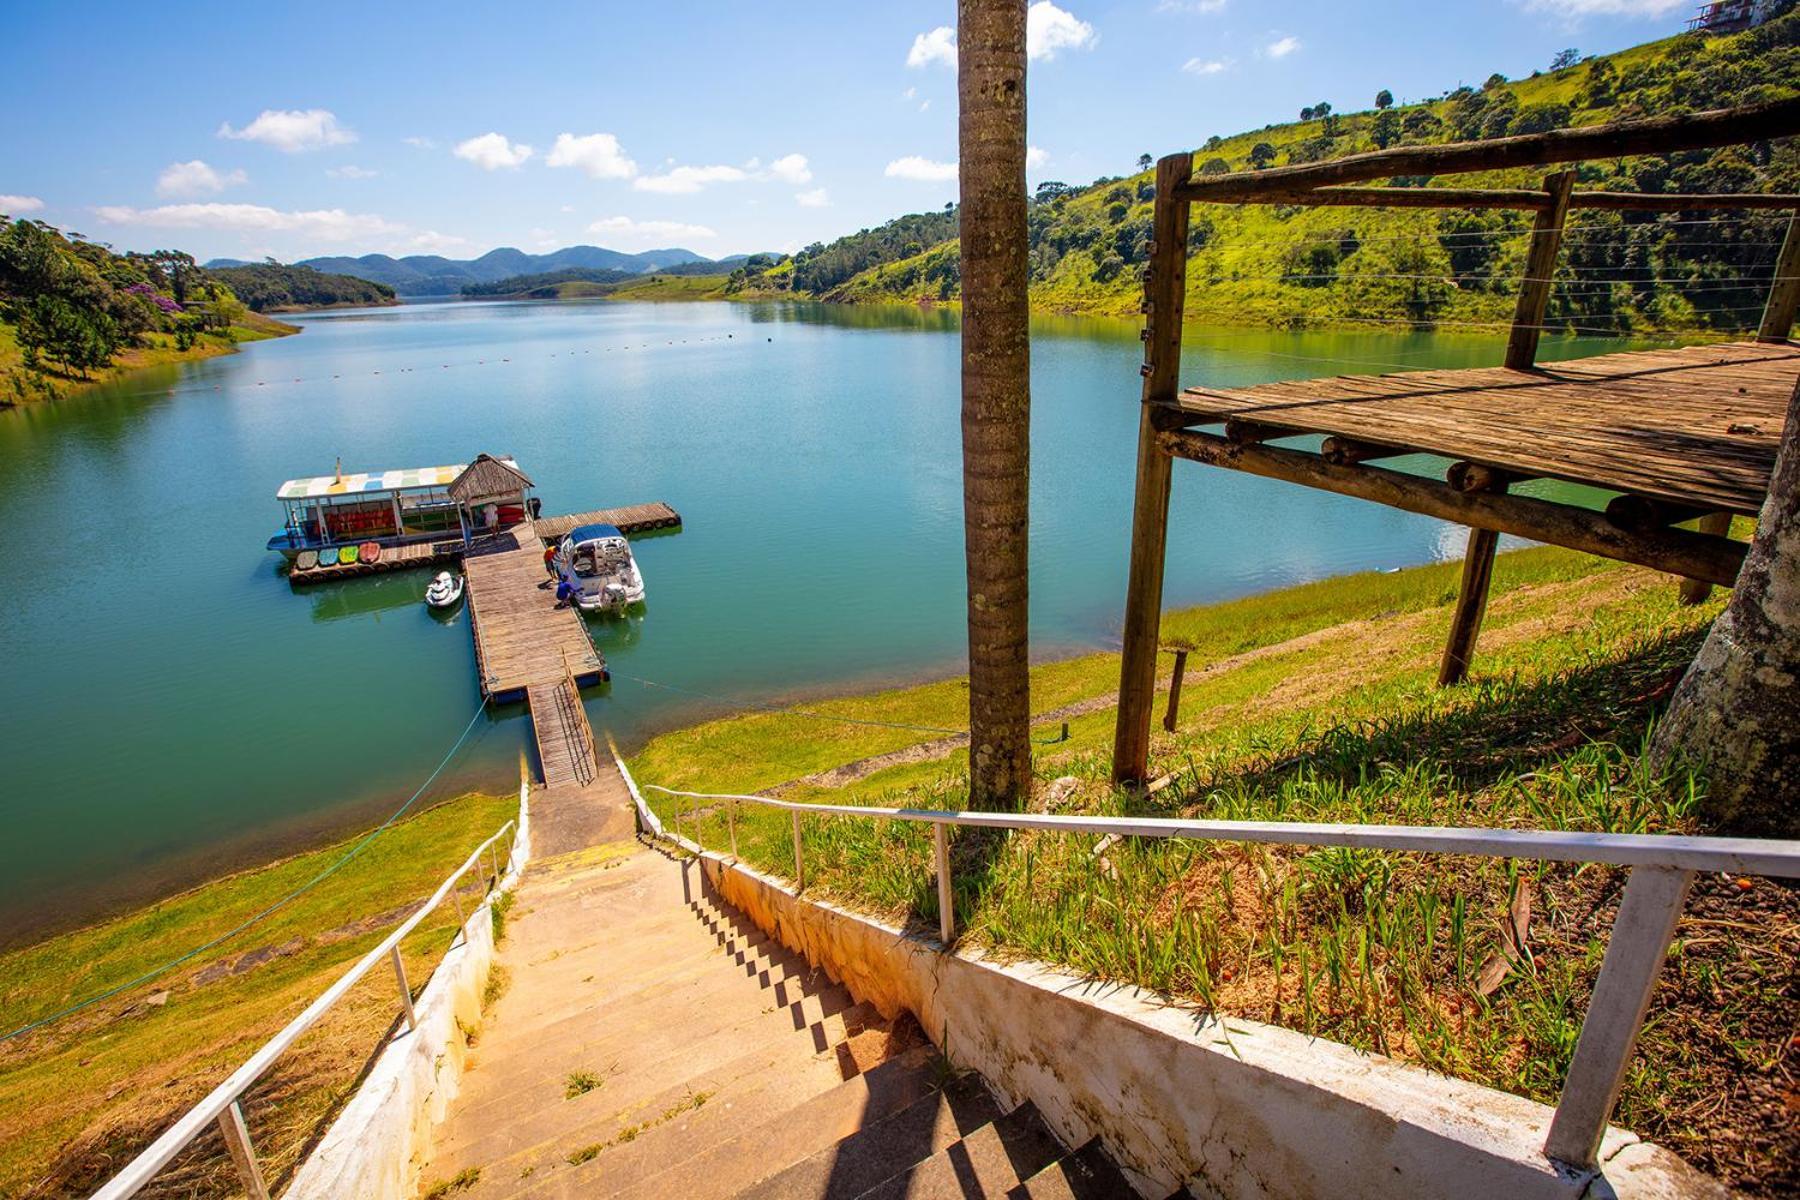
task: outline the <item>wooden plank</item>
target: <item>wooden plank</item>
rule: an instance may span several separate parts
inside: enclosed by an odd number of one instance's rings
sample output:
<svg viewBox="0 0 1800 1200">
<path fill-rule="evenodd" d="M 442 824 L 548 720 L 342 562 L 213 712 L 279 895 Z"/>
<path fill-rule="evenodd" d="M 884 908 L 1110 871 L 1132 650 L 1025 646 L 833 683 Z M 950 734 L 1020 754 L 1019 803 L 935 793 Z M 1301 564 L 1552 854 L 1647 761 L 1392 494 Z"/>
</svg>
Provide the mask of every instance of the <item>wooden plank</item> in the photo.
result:
<svg viewBox="0 0 1800 1200">
<path fill-rule="evenodd" d="M 546 542 L 559 539 L 578 526 L 590 524 L 612 524 L 628 535 L 660 529 L 680 528 L 682 521 L 680 514 L 665 502 L 659 502 L 539 518 L 533 522 L 537 536 Z"/>
<path fill-rule="evenodd" d="M 1524 476 L 1545 476 L 1643 496 L 1704 511 L 1757 512 L 1763 500 L 1800 359 L 1800 347 L 1736 343 L 1667 351 L 1625 352 L 1540 367 L 1530 373 L 1496 368 L 1411 372 L 1286 382 L 1233 390 L 1189 389 L 1178 398 L 1174 420 L 1187 425 L 1235 420 L 1385 447 L 1400 453 L 1427 453 L 1465 460 Z"/>
<path fill-rule="evenodd" d="M 581 679 L 602 675 L 604 663 L 588 636 L 577 610 L 572 607 L 556 608 L 551 594 L 537 586 L 546 578 L 542 563 L 542 543 L 529 521 L 489 547 L 473 550 L 465 557 L 466 595 L 484 691 L 489 696 L 510 695 L 524 691 L 532 684 L 560 681 L 568 669 Z"/>
</svg>

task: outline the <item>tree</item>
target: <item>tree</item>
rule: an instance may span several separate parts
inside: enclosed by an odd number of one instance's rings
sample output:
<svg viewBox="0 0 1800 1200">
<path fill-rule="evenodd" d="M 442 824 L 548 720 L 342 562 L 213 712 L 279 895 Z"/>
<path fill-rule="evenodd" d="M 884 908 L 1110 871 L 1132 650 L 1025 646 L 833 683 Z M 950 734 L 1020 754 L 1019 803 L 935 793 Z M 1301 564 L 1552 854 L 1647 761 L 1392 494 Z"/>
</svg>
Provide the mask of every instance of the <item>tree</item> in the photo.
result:
<svg viewBox="0 0 1800 1200">
<path fill-rule="evenodd" d="M 1312 107 L 1313 116 L 1318 119 L 1323 119 L 1331 115 L 1333 111 L 1332 105 L 1328 102 L 1322 101 Z"/>
<path fill-rule="evenodd" d="M 1577 64 L 1580 58 L 1580 51 L 1575 48 L 1566 48 L 1558 52 L 1553 58 L 1550 65 L 1550 71 L 1561 71 Z"/>
<path fill-rule="evenodd" d="M 1139 155 L 1137 162 L 1138 171 L 1147 171 L 1153 166 L 1154 160 L 1153 156 L 1147 153 Z"/>
<path fill-rule="evenodd" d="M 1371 137 L 1377 147 L 1385 149 L 1399 140 L 1401 128 L 1401 122 L 1397 113 L 1391 109 L 1382 109 L 1376 114 L 1371 129 Z"/>
<path fill-rule="evenodd" d="M 1248 159 L 1253 168 L 1260 170 L 1266 168 L 1274 163 L 1276 156 L 1275 148 L 1267 142 L 1258 142 L 1249 150 Z"/>
<path fill-rule="evenodd" d="M 1312 121 L 1315 116 L 1315 109 L 1308 105 L 1300 110 L 1299 117 L 1302 122 Z"/>
<path fill-rule="evenodd" d="M 1715 623 L 1676 690 L 1651 746 L 1651 762 L 1664 770 L 1679 758 L 1706 766 L 1709 778 L 1704 809 L 1716 828 L 1731 833 L 1788 838 L 1800 836 L 1800 692 L 1800 388 L 1795 387 L 1769 488 L 1751 545 L 1727 607 Z"/>
<path fill-rule="evenodd" d="M 1068 193 L 1072 190 L 1069 185 L 1061 181 L 1045 180 L 1037 185 L 1035 193 L 1035 202 L 1041 204 L 1046 203 Z"/>
<path fill-rule="evenodd" d="M 970 679 L 970 805 L 982 809 L 1021 809 L 1031 788 L 1028 614 L 1029 381 L 1028 238 L 1025 185 L 1026 121 L 1026 0 L 958 0 L 958 69 L 963 323 L 962 346 L 962 430 Z"/>
<path fill-rule="evenodd" d="M 1384 111 L 1392 107 L 1394 98 L 1390 90 L 1383 88 L 1376 94 L 1374 102 L 1377 111 Z"/>
</svg>

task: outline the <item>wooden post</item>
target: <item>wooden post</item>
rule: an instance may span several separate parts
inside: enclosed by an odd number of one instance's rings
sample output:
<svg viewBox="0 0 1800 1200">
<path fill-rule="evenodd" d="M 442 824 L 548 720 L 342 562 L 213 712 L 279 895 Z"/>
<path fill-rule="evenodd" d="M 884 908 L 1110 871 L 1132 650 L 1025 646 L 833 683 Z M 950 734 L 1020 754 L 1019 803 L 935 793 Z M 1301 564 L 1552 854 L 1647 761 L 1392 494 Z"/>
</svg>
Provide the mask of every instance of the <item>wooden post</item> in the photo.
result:
<svg viewBox="0 0 1800 1200">
<path fill-rule="evenodd" d="M 269 1193 L 255 1156 L 239 1100 L 234 1100 L 219 1116 L 217 1122 L 246 1193 L 250 1200 L 269 1200 Z"/>
<path fill-rule="evenodd" d="M 1657 980 L 1689 890 L 1694 873 L 1670 867 L 1639 866 L 1632 868 L 1545 1146 L 1546 1155 L 1575 1168 L 1590 1169 L 1597 1165 L 1597 1152 L 1626 1073 Z"/>
<path fill-rule="evenodd" d="M 1800 212 L 1796 212 L 1791 218 L 1776 264 L 1774 278 L 1759 330 L 1757 341 L 1767 343 L 1785 342 L 1790 336 L 1800 304 Z"/>
<path fill-rule="evenodd" d="M 1187 649 L 1176 649 L 1174 653 L 1175 659 L 1173 672 L 1163 724 L 1165 731 L 1174 732 L 1177 724 L 1180 697 L 1188 654 Z"/>
<path fill-rule="evenodd" d="M 1190 205 L 1179 193 L 1192 175 L 1192 154 L 1184 152 L 1161 159 L 1157 168 L 1150 269 L 1145 294 L 1146 328 L 1137 471 L 1113 770 L 1114 782 L 1140 782 L 1147 776 L 1150 726 L 1154 700 L 1172 459 L 1159 443 L 1153 402 L 1173 400 L 1178 393 L 1186 277 L 1186 258 Z"/>
<path fill-rule="evenodd" d="M 1488 596 L 1494 559 L 1499 535 L 1491 530 L 1477 528 L 1470 531 L 1459 591 L 1449 638 L 1442 658 L 1438 683 L 1440 687 L 1457 685 L 1465 678 L 1479 632 Z"/>
<path fill-rule="evenodd" d="M 1533 367 L 1543 325 L 1575 176 L 1571 170 L 1547 175 L 1543 187 L 1551 202 L 1537 213 L 1504 365 L 1509 369 L 1528 370 Z"/>
<path fill-rule="evenodd" d="M 1712 585 L 1704 580 L 1684 578 L 1679 586 L 1678 597 L 1681 604 L 1690 606 L 1704 603 L 1711 595 Z M 1727 511 L 1704 515 L 1698 522 L 1698 532 L 1723 537 L 1729 533 L 1732 517 Z M 1794 240 L 1790 233 L 1790 241 Z"/>
</svg>

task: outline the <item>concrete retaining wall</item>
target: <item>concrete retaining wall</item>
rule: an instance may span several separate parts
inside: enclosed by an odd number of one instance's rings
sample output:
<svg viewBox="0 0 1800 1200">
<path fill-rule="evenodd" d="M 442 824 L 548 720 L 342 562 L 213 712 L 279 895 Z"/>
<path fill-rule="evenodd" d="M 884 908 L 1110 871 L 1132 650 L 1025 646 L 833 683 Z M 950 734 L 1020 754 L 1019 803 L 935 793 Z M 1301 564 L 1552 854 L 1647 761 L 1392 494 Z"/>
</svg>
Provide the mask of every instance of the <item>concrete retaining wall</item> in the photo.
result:
<svg viewBox="0 0 1800 1200">
<path fill-rule="evenodd" d="M 420 1170 L 430 1151 L 432 1135 L 458 1091 L 468 1049 L 462 1030 L 480 1026 L 482 999 L 495 957 L 491 902 L 515 886 L 530 855 L 528 785 L 522 784 L 517 832 L 505 872 L 496 889 L 467 917 L 460 937 L 444 957 L 414 1005 L 417 1027 L 410 1031 L 402 1027 L 385 1048 L 365 1079 L 318 1145 L 300 1167 L 285 1195 L 286 1200 L 404 1200 L 417 1194 Z"/>
<path fill-rule="evenodd" d="M 1292 1197 L 1503 1196 L 1510 1200 L 1589 1197 L 1719 1197 L 1729 1192 L 1670 1152 L 1615 1128 L 1602 1144 L 1603 1177 L 1559 1169 L 1541 1153 L 1553 1110 L 1541 1104 L 1272 1026 L 1231 1018 L 1223 1022 L 1135 989 L 1101 986 L 1038 964 L 994 962 L 974 953 L 945 953 L 939 945 L 828 904 L 799 899 L 781 882 L 711 854 L 702 854 L 705 874 L 722 897 L 770 934 L 889 1017 L 909 1010 L 956 1065 L 976 1069 L 1013 1104 L 1030 1099 L 1070 1147 L 1097 1135 L 1145 1196 L 1161 1197 L 1187 1182 L 1197 1194 L 1236 1198 Z"/>
</svg>

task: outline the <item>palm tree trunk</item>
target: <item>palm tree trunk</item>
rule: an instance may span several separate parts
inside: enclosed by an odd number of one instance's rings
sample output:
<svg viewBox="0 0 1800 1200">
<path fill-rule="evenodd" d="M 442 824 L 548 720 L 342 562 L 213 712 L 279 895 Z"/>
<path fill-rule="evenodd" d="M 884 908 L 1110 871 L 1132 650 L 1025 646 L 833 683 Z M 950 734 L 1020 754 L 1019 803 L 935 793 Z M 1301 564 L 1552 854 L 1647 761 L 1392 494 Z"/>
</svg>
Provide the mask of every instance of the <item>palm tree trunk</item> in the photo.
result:
<svg viewBox="0 0 1800 1200">
<path fill-rule="evenodd" d="M 1680 758 L 1707 768 L 1708 789 L 1703 811 L 1713 828 L 1722 832 L 1786 838 L 1800 837 L 1800 592 L 1800 389 L 1798 385 L 1788 410 L 1785 429 L 1757 529 L 1727 608 L 1715 623 L 1675 693 L 1652 744 L 1652 761 L 1663 768 Z"/>
<path fill-rule="evenodd" d="M 960 258 L 963 300 L 962 351 L 962 418 L 970 676 L 970 804 L 976 808 L 1017 809 L 1030 791 L 1028 627 L 1029 370 L 1025 164 L 1026 0 L 959 0 Z"/>
</svg>

